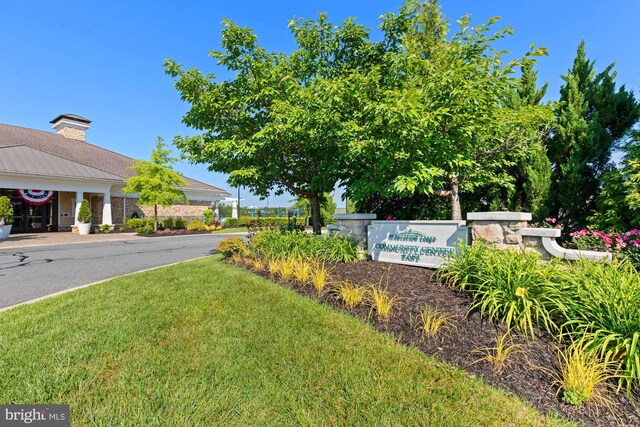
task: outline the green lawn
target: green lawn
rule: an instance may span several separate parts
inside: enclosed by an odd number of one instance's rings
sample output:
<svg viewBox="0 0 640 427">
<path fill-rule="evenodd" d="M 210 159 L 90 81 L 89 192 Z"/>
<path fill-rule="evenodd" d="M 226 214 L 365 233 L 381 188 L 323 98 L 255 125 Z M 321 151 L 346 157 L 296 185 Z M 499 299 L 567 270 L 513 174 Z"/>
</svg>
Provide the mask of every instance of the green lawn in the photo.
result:
<svg viewBox="0 0 640 427">
<path fill-rule="evenodd" d="M 72 425 L 365 425 L 432 425 L 436 426 L 519 425 L 540 425 L 548 421 L 521 401 L 466 377 L 463 373 L 398 344 L 358 320 L 325 307 L 241 269 L 221 263 L 217 256 L 117 279 L 0 314 L 0 403 L 69 403 L 72 410 Z"/>
</svg>

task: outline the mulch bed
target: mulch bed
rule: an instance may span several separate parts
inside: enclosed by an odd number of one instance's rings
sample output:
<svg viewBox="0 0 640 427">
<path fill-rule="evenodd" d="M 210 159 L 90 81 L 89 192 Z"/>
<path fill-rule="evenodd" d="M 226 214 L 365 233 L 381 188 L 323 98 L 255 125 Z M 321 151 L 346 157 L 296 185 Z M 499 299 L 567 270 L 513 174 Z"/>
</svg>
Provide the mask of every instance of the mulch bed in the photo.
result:
<svg viewBox="0 0 640 427">
<path fill-rule="evenodd" d="M 555 345 L 550 338 L 538 333 L 538 339 L 528 339 L 512 332 L 512 342 L 521 345 L 515 353 L 511 353 L 506 366 L 499 372 L 490 364 L 482 359 L 481 349 L 494 347 L 497 333 L 506 332 L 504 327 L 492 323 L 481 317 L 478 312 L 468 313 L 471 300 L 468 295 L 455 291 L 440 283 L 434 270 L 409 266 L 367 261 L 353 264 L 336 263 L 330 265 L 333 280 L 348 280 L 361 285 L 380 284 L 392 294 L 400 298 L 388 322 L 379 322 L 368 306 L 361 306 L 348 310 L 337 296 L 329 293 L 318 297 L 312 286 L 300 287 L 293 284 L 281 283 L 306 296 L 363 319 L 382 332 L 394 334 L 402 344 L 416 347 L 425 353 L 450 363 L 467 372 L 469 377 L 477 377 L 494 386 L 510 392 L 529 402 L 543 413 L 555 412 L 564 418 L 573 420 L 585 426 L 625 425 L 640 426 L 640 407 L 636 407 L 623 391 L 619 394 L 610 393 L 611 408 L 576 407 L 563 403 L 557 395 L 557 387 L 553 387 L 554 378 L 548 370 L 557 367 L 557 354 Z M 415 327 L 415 318 L 425 304 L 454 316 L 453 327 L 441 332 L 434 338 L 423 339 Z M 255 272 L 265 277 L 278 282 L 266 272 Z M 634 393 L 636 401 L 640 401 L 640 394 L 636 389 Z"/>
</svg>

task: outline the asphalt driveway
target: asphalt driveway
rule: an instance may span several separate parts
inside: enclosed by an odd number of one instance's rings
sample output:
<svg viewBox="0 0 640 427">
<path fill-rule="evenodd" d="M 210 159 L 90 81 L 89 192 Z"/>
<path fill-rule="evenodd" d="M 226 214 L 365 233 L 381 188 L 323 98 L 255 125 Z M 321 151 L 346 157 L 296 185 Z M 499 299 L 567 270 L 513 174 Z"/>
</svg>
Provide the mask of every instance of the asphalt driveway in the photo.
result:
<svg viewBox="0 0 640 427">
<path fill-rule="evenodd" d="M 209 255 L 219 242 L 229 236 L 221 235 L 190 235 L 168 237 L 138 238 L 90 243 L 13 248 L 0 248 L 0 308 L 6 307 L 83 285 L 133 272 Z"/>
</svg>

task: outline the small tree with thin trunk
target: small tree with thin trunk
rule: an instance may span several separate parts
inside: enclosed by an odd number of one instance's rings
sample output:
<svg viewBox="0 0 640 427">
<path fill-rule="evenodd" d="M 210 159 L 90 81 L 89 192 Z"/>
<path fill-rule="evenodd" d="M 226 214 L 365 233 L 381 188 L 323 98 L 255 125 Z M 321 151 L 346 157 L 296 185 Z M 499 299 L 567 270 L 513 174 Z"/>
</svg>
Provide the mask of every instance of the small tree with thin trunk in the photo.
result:
<svg viewBox="0 0 640 427">
<path fill-rule="evenodd" d="M 137 193 L 139 196 L 138 205 L 143 206 L 154 206 L 154 231 L 157 231 L 158 218 L 158 206 L 167 207 L 176 202 L 188 202 L 184 192 L 180 187 L 188 184 L 180 175 L 180 174 L 172 169 L 172 164 L 175 163 L 175 159 L 170 157 L 170 150 L 167 149 L 161 137 L 158 137 L 155 148 L 151 154 L 151 161 L 137 160 L 131 168 L 137 173 L 126 180 L 127 185 L 123 190 L 124 193 Z"/>
</svg>

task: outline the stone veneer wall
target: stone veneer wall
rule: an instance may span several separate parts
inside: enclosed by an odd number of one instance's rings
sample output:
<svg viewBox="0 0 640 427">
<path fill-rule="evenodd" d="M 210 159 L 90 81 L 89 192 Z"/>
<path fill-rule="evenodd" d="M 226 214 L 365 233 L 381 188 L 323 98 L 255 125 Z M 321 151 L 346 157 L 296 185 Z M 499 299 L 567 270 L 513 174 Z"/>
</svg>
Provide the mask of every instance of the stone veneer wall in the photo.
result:
<svg viewBox="0 0 640 427">
<path fill-rule="evenodd" d="M 567 249 L 558 245 L 555 239 L 560 236 L 560 230 L 551 228 L 529 228 L 528 223 L 531 219 L 531 214 L 524 212 L 477 212 L 467 214 L 467 219 L 472 221 L 472 236 L 473 242 L 484 241 L 503 249 L 510 248 L 537 251 L 545 261 L 554 257 L 558 257 L 569 260 L 588 259 L 594 261 L 604 260 L 611 261 L 611 255 L 605 252 L 585 251 Z"/>
<path fill-rule="evenodd" d="M 124 197 L 111 197 L 112 215 L 112 220 L 114 224 L 118 224 L 123 225 L 125 221 L 123 219 Z M 138 199 L 136 198 L 132 198 L 126 197 L 126 219 L 132 218 L 133 214 L 136 213 L 138 217 L 143 217 L 144 213 L 141 209 L 136 203 Z"/>
<path fill-rule="evenodd" d="M 167 217 L 199 218 L 203 216 L 203 211 L 211 208 L 211 202 L 203 201 L 190 201 L 189 204 L 176 204 L 165 208 L 158 206 L 158 215 L 160 218 Z M 140 208 L 146 217 L 152 217 L 154 213 L 154 206 L 142 206 Z"/>
<path fill-rule="evenodd" d="M 368 226 L 377 218 L 375 214 L 335 214 L 334 217 L 336 224 L 327 226 L 327 229 L 330 234 L 336 233 L 354 236 L 359 242 L 361 248 L 366 249 L 368 244 Z"/>
<path fill-rule="evenodd" d="M 540 236 L 523 236 L 522 231 L 529 230 L 528 223 L 532 217 L 531 213 L 521 212 L 475 212 L 467 214 L 467 219 L 472 222 L 471 230 L 473 243 L 480 241 L 490 243 L 499 248 L 507 249 L 505 248 L 519 249 L 523 247 L 529 250 L 534 250 L 540 253 L 543 259 L 548 260 L 552 257 L 545 249 L 542 243 Z"/>
<path fill-rule="evenodd" d="M 67 138 L 81 141 L 85 142 L 86 132 L 87 131 L 74 128 L 67 126 L 65 126 L 57 131 L 58 134 L 63 136 Z"/>
<path fill-rule="evenodd" d="M 158 207 L 158 214 L 159 218 L 170 217 L 182 217 L 187 219 L 196 218 L 202 218 L 204 209 L 211 209 L 211 203 L 206 201 L 190 201 L 188 205 L 184 204 L 177 204 L 166 208 Z M 126 219 L 132 218 L 135 212 L 139 218 L 146 217 L 153 217 L 153 206 L 145 206 L 141 207 L 136 204 L 138 199 L 126 197 Z M 97 226 L 102 223 L 103 195 L 86 195 L 89 201 L 92 214 L 92 224 Z M 126 220 L 123 220 L 124 197 L 111 197 L 112 220 L 114 225 L 124 225 Z M 74 228 L 71 224 L 58 226 L 60 231 L 68 231 Z"/>
<path fill-rule="evenodd" d="M 85 196 L 89 200 L 92 217 L 91 222 L 94 225 L 98 225 L 102 224 L 103 205 L 104 201 L 104 195 L 97 195 L 93 194 L 89 196 Z"/>
<path fill-rule="evenodd" d="M 528 227 L 528 222 L 532 218 L 531 213 L 521 212 L 476 212 L 468 214 L 467 219 L 473 221 L 472 230 L 472 238 L 474 242 L 480 240 L 494 244 L 499 247 L 517 247 L 523 243 L 523 237 L 519 232 L 520 230 Z"/>
</svg>

